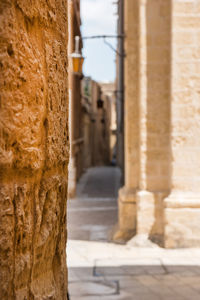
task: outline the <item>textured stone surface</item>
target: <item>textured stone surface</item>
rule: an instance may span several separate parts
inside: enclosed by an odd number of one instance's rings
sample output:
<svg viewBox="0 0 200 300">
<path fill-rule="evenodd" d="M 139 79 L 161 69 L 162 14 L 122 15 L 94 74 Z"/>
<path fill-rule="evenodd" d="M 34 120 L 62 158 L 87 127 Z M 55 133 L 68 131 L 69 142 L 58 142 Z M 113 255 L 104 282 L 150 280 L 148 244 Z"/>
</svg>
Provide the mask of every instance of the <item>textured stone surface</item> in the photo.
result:
<svg viewBox="0 0 200 300">
<path fill-rule="evenodd" d="M 185 3 L 185 1 L 176 1 L 172 15 L 172 19 L 174 24 L 174 31 L 172 37 L 172 56 L 173 60 L 172 67 L 172 74 L 174 79 L 171 86 L 172 90 L 172 104 L 171 102 L 172 112 L 171 116 L 172 130 L 171 147 L 173 160 L 172 163 L 172 187 L 173 191 L 187 193 L 200 194 L 200 142 L 199 138 L 200 132 L 200 119 L 199 82 L 200 76 L 198 70 L 200 66 L 199 60 L 200 58 L 199 28 L 198 18 L 200 11 L 200 0 L 195 1 L 190 1 L 190 3 Z"/>
<path fill-rule="evenodd" d="M 176 209 L 169 208 L 165 208 L 165 219 L 166 223 L 165 228 L 165 247 L 170 248 L 174 248 L 195 247 L 199 247 L 200 241 L 199 233 L 200 231 L 200 225 L 199 221 L 200 217 L 200 208 L 174 208 Z"/>
<path fill-rule="evenodd" d="M 1 47 L 0 54 L 1 82 L 0 143 L 0 267 L 0 299 L 66 299 L 66 256 L 65 252 L 66 236 L 66 206 L 67 184 L 68 144 L 67 111 L 68 98 L 67 90 L 67 2 L 62 0 L 54 1 L 30 1 L 20 0 L 14 1 L 9 0 L 0 2 L 0 39 Z"/>
</svg>

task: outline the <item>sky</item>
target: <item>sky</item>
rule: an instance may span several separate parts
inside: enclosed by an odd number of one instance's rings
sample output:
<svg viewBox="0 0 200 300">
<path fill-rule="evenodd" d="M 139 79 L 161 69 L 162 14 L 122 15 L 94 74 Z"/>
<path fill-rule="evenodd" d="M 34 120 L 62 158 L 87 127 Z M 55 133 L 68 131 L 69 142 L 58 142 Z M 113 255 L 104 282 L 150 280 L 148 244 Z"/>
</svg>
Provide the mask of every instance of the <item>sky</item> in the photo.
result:
<svg viewBox="0 0 200 300">
<path fill-rule="evenodd" d="M 114 0 L 81 0 L 81 16 L 82 24 L 81 28 L 82 36 L 101 35 L 105 35 L 116 34 L 117 6 L 113 4 Z M 96 40 L 84 40 L 83 56 L 85 57 L 83 72 L 85 76 L 90 76 L 96 81 L 102 81 L 107 82 L 115 80 L 115 52 L 110 49 L 107 45 L 106 46 L 101 38 Z M 116 39 L 108 39 L 113 45 L 116 49 Z"/>
</svg>

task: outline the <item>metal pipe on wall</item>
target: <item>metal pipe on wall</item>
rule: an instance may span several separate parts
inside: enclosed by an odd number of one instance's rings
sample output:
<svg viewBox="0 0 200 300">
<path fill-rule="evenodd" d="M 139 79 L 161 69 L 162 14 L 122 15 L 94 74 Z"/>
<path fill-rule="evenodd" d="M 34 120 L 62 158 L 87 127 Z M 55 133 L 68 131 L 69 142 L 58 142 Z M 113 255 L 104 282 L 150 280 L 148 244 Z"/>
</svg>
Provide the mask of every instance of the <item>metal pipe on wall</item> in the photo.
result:
<svg viewBox="0 0 200 300">
<path fill-rule="evenodd" d="M 124 182 L 124 56 L 124 4 L 124 0 L 118 0 L 118 23 L 117 32 L 118 36 L 122 36 L 123 38 L 119 38 L 118 41 L 118 46 L 117 44 L 118 51 L 121 55 L 117 57 L 117 129 L 118 133 L 117 140 L 117 162 L 120 167 L 121 167 L 122 173 L 122 185 Z"/>
</svg>

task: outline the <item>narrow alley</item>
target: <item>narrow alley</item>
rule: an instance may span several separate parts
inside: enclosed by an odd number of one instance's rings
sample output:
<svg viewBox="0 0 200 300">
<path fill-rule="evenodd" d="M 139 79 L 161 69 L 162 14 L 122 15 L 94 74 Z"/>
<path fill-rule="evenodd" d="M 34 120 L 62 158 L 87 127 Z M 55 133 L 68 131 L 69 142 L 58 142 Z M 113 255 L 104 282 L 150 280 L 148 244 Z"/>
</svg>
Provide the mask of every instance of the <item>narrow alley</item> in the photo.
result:
<svg viewBox="0 0 200 300">
<path fill-rule="evenodd" d="M 112 167 L 96 167 L 88 169 L 86 173 L 82 176 L 77 188 L 77 197 L 73 199 L 68 200 L 68 243 L 67 247 L 68 259 L 68 273 L 70 300 L 96 300 L 100 299 L 109 300 L 154 300 L 163 299 L 178 300 L 191 299 L 196 300 L 200 299 L 200 289 L 199 285 L 200 277 L 200 253 L 198 249 L 181 249 L 171 250 L 161 248 L 155 245 L 150 248 L 141 248 L 132 246 L 131 242 L 125 245 L 113 244 L 110 239 L 113 231 L 117 222 L 117 190 L 120 185 L 120 172 L 118 168 Z"/>
<path fill-rule="evenodd" d="M 109 241 L 109 233 L 117 222 L 117 193 L 120 186 L 120 171 L 117 167 L 95 167 L 88 169 L 86 173 L 82 177 L 77 188 L 77 197 L 74 199 L 68 200 L 68 239 L 71 240 L 96 241 Z"/>
</svg>

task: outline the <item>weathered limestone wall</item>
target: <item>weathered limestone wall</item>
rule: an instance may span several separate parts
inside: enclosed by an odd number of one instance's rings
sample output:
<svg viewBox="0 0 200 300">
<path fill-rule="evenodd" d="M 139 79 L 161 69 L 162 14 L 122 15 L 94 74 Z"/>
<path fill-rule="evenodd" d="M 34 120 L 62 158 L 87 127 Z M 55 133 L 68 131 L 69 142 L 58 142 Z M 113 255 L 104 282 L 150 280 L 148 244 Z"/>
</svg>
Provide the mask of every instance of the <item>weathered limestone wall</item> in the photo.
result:
<svg viewBox="0 0 200 300">
<path fill-rule="evenodd" d="M 171 152 L 172 157 L 171 172 L 171 194 L 165 201 L 165 247 L 175 247 L 196 246 L 200 245 L 200 147 L 200 84 L 199 86 L 200 78 L 200 20 L 199 16 L 200 12 L 200 0 L 182 1 L 174 0 L 172 8 L 172 69 L 171 98 Z"/>
<path fill-rule="evenodd" d="M 67 111 L 68 107 L 67 50 L 67 2 L 62 0 L 52 1 L 42 1 L 8 0 L 0 2 L 1 19 L 0 24 L 1 39 L 0 62 L 1 74 L 0 79 L 1 83 L 0 142 L 0 252 L 0 296 L 1 300 L 22 299 L 66 299 L 67 282 L 66 271 L 66 256 L 65 252 L 66 240 L 66 207 L 67 185 L 68 142 Z"/>
<path fill-rule="evenodd" d="M 148 0 L 146 6 L 146 74 L 146 82 L 142 79 L 141 89 L 146 91 L 144 102 L 146 102 L 146 120 L 145 117 L 145 110 L 141 106 L 140 121 L 142 123 L 146 123 L 146 135 L 143 139 L 143 129 L 141 123 L 141 148 L 142 146 L 142 140 L 145 139 L 146 149 L 146 154 L 144 151 L 144 156 L 146 155 L 145 167 L 143 171 L 146 177 L 146 183 L 144 188 L 152 192 L 157 191 L 169 191 L 169 176 L 170 132 L 170 77 L 171 39 L 171 0 Z M 140 179 L 145 182 L 145 177 Z"/>
</svg>

